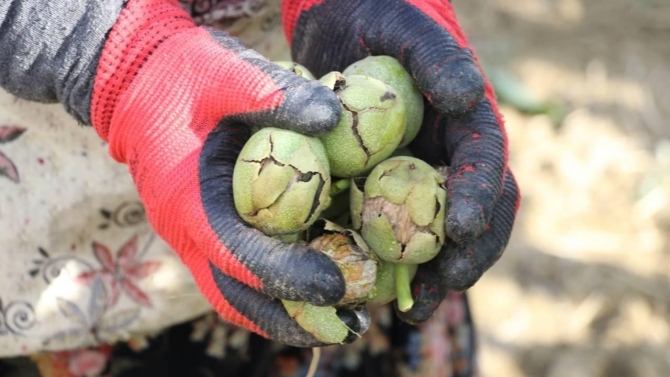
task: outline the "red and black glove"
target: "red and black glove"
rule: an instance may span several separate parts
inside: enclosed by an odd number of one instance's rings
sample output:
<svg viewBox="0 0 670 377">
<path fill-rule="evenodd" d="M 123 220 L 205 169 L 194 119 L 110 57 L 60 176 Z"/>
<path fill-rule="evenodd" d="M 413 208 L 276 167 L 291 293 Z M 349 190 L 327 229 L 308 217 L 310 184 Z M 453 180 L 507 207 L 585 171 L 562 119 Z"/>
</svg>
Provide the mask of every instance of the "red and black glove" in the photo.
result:
<svg viewBox="0 0 670 377">
<path fill-rule="evenodd" d="M 100 136 L 109 142 L 110 153 L 118 161 L 128 164 L 152 226 L 177 252 L 191 271 L 205 296 L 224 319 L 282 343 L 297 346 L 322 345 L 288 316 L 279 299 L 304 301 L 317 305 L 333 305 L 345 295 L 344 279 L 339 269 L 325 254 L 305 246 L 284 244 L 244 224 L 235 211 L 232 194 L 232 174 L 237 155 L 250 134 L 247 125 L 280 127 L 314 135 L 323 134 L 333 128 L 340 117 L 339 102 L 333 93 L 318 83 L 305 80 L 270 62 L 225 33 L 197 27 L 174 0 L 130 0 L 121 12 L 106 41 L 98 64 L 91 102 L 91 121 Z M 343 310 L 338 312 L 355 334 L 365 332 L 366 314 Z"/>
<path fill-rule="evenodd" d="M 520 198 L 515 180 L 507 166 L 507 142 L 502 118 L 498 112 L 493 89 L 486 79 L 455 17 L 452 6 L 447 0 L 284 0 L 282 14 L 286 35 L 291 44 L 293 58 L 319 76 L 331 71 L 341 71 L 351 64 L 370 55 L 388 55 L 397 58 L 413 77 L 424 94 L 427 103 L 423 126 L 418 137 L 409 147 L 416 156 L 434 164 L 449 165 L 451 173 L 447 181 L 448 199 L 446 230 L 449 239 L 438 256 L 431 262 L 421 266 L 413 283 L 413 293 L 416 303 L 412 310 L 401 315 L 407 322 L 420 322 L 427 319 L 442 300 L 447 290 L 465 290 L 474 284 L 488 268 L 498 260 L 508 242 Z"/>
</svg>

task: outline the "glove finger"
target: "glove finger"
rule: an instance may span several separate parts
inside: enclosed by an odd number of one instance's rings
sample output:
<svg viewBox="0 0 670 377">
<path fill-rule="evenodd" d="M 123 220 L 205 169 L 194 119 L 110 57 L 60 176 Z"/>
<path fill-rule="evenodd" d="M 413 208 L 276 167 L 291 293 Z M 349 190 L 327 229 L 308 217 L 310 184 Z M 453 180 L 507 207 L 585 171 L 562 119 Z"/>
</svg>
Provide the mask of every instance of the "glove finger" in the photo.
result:
<svg viewBox="0 0 670 377">
<path fill-rule="evenodd" d="M 284 10 L 287 35 L 292 43 L 292 52 L 294 60 L 306 66 L 318 77 L 330 71 L 343 70 L 349 65 L 370 55 L 389 55 L 399 60 L 417 81 L 418 85 L 432 104 L 445 114 L 461 114 L 472 110 L 483 98 L 484 80 L 466 40 L 458 28 L 450 4 L 444 3 L 412 1 L 332 1 L 304 4 L 299 17 L 291 17 L 297 12 L 291 7 Z"/>
<path fill-rule="evenodd" d="M 259 84 L 250 80 L 248 87 L 239 90 L 257 90 L 257 102 L 271 101 L 275 104 L 267 110 L 234 114 L 230 118 L 257 127 L 274 127 L 292 130 L 297 132 L 316 136 L 325 134 L 334 128 L 338 123 L 341 112 L 340 104 L 334 92 L 316 81 L 305 79 L 280 66 L 269 61 L 259 53 L 246 47 L 237 39 L 224 32 L 212 29 L 208 29 L 212 37 L 225 48 L 231 50 L 252 67 L 255 72 L 260 73 L 263 78 Z"/>
<path fill-rule="evenodd" d="M 394 17 L 390 20 L 379 19 L 374 28 L 365 29 L 364 42 L 372 52 L 386 54 L 397 58 L 412 75 L 427 99 L 443 114 L 459 115 L 472 111 L 484 97 L 485 82 L 482 73 L 466 40 L 456 21 L 451 4 L 444 1 L 425 1 L 408 0 L 394 2 L 393 9 L 387 12 Z M 374 2 L 372 13 L 386 11 L 388 7 L 387 2 Z"/>
<path fill-rule="evenodd" d="M 491 218 L 494 207 L 501 194 L 507 158 L 507 142 L 502 127 L 502 119 L 498 115 L 489 99 L 485 99 L 477 108 L 474 113 L 460 120 L 456 119 L 447 123 L 445 128 L 446 148 L 450 156 L 450 172 L 447 179 L 448 201 L 448 211 L 446 221 L 446 231 L 449 237 L 460 244 L 474 239 L 482 233 Z"/>
<path fill-rule="evenodd" d="M 411 290 L 414 301 L 413 307 L 408 312 L 401 312 L 395 304 L 394 306 L 398 317 L 406 323 L 417 324 L 428 320 L 444 299 L 446 295 L 446 290 L 441 282 L 437 264 L 432 261 L 419 265 L 415 276 L 411 283 Z"/>
<path fill-rule="evenodd" d="M 185 261 L 192 271 L 196 281 L 206 297 L 220 315 L 226 320 L 236 325 L 241 326 L 262 336 L 287 345 L 299 347 L 313 347 L 326 345 L 304 329 L 288 315 L 280 300 L 271 298 L 225 274 L 203 255 L 198 253 L 191 253 L 185 256 Z M 361 333 L 365 332 L 365 313 L 356 313 L 352 310 L 344 309 L 337 313 L 340 318 L 351 330 L 345 342 L 351 342 L 359 338 Z"/>
<path fill-rule="evenodd" d="M 425 110 L 421 128 L 416 136 L 407 147 L 412 153 L 416 157 L 434 166 L 448 166 L 450 163 L 450 156 L 447 150 L 445 132 L 446 124 L 451 119 L 443 115 L 427 103 Z"/>
<path fill-rule="evenodd" d="M 200 195 L 207 224 L 192 227 L 194 233 L 191 238 L 199 241 L 200 251 L 225 273 L 262 291 L 272 297 L 294 301 L 302 301 L 321 306 L 332 305 L 338 302 L 345 294 L 344 278 L 339 268 L 326 254 L 302 244 L 288 244 L 265 235 L 261 232 L 246 225 L 236 211 L 233 198 L 232 182 L 234 166 L 238 155 L 244 143 L 249 137 L 248 127 L 240 124 L 229 125 L 224 122 L 207 137 L 200 154 L 199 170 Z"/>
<path fill-rule="evenodd" d="M 428 109 L 419 136 L 408 146 L 415 156 L 434 164 L 449 165 L 449 175 L 447 179 L 448 196 L 447 200 L 446 231 L 448 236 L 459 244 L 473 240 L 483 232 L 490 219 L 497 201 L 501 194 L 503 174 L 506 168 L 507 154 L 507 142 L 502 126 L 502 119 L 488 97 L 477 108 L 473 113 L 461 118 L 446 117 L 437 113 L 434 109 Z"/>
<path fill-rule="evenodd" d="M 512 173 L 508 170 L 506 175 L 503 193 L 495 208 L 493 217 L 484 233 L 476 239 L 463 245 L 448 239 L 441 251 L 434 260 L 441 275 L 442 284 L 446 290 L 464 291 L 476 283 L 485 271 L 493 265 L 501 256 L 509 240 L 520 201 L 520 193 Z"/>
</svg>

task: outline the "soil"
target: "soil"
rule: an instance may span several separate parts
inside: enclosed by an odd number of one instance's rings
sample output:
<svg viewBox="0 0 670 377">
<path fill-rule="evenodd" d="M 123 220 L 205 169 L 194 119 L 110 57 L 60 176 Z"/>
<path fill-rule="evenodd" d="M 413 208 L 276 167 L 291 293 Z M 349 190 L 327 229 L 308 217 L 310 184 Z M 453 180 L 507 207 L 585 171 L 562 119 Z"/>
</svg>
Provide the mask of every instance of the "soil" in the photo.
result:
<svg viewBox="0 0 670 377">
<path fill-rule="evenodd" d="M 461 23 L 487 70 L 501 71 L 519 80 L 535 98 L 557 102 L 567 110 L 567 116 L 558 125 L 545 115 L 525 115 L 508 106 L 502 106 L 510 142 L 510 164 L 521 186 L 523 200 L 511 241 L 501 260 L 469 291 L 480 339 L 480 367 L 482 376 L 597 377 L 670 376 L 670 158 L 670 1 L 658 0 L 456 0 L 455 4 Z"/>
</svg>

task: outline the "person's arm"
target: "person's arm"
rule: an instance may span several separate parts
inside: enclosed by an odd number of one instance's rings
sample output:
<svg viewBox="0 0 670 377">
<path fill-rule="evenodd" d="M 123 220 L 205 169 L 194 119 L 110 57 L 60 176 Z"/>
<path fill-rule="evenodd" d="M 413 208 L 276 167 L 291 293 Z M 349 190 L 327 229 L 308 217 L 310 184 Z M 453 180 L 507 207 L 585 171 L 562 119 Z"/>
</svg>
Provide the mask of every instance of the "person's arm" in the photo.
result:
<svg viewBox="0 0 670 377">
<path fill-rule="evenodd" d="M 86 0 L 64 1 L 26 0 L 6 0 L 0 3 L 0 87 L 21 98 L 41 102 L 61 102 L 67 110 L 72 115 L 81 123 L 90 124 L 90 102 L 97 65 L 102 51 L 106 36 L 116 21 L 125 1 L 121 0 Z"/>
</svg>

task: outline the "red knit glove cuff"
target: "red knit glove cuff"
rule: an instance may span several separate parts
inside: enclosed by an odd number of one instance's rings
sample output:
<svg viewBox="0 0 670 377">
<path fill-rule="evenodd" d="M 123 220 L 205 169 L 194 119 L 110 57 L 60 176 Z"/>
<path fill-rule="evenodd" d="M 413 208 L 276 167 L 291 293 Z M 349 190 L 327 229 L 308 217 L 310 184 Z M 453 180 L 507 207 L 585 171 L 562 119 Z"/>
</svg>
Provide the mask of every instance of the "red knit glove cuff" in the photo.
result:
<svg viewBox="0 0 670 377">
<path fill-rule="evenodd" d="M 91 102 L 91 116 L 92 124 L 102 139 L 107 140 L 111 122 L 118 100 L 131 83 L 134 77 L 156 48 L 167 39 L 185 29 L 196 27 L 188 14 L 178 5 L 177 1 L 167 0 L 130 0 L 120 14 L 107 39 L 98 64 Z"/>
<path fill-rule="evenodd" d="M 469 46 L 464 34 L 458 25 L 451 3 L 446 0 L 400 0 L 412 5 L 420 10 L 448 31 L 459 43 L 463 47 Z M 292 38 L 294 29 L 299 18 L 302 12 L 307 11 L 313 6 L 322 3 L 327 0 L 282 0 L 282 22 L 287 40 L 290 45 Z"/>
<path fill-rule="evenodd" d="M 323 0 L 283 0 L 281 12 L 282 18 L 282 23 L 288 43 L 291 44 L 293 32 L 300 14 L 315 4 L 323 2 Z"/>
</svg>

